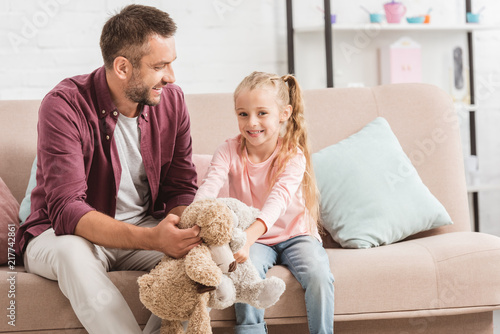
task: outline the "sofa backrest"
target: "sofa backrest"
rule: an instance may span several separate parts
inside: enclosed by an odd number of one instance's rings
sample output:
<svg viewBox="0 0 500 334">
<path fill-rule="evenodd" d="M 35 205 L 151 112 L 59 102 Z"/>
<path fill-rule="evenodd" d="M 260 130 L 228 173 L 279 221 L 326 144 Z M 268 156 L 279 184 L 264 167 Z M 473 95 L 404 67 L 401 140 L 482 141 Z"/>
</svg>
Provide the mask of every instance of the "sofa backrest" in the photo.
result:
<svg viewBox="0 0 500 334">
<path fill-rule="evenodd" d="M 454 231 L 467 231 L 471 229 L 469 216 L 467 195 L 458 120 L 451 98 L 442 90 L 435 86 L 424 84 L 398 84 L 378 86 L 371 88 L 330 88 L 304 91 L 306 118 L 313 152 L 320 150 L 341 140 L 358 131 L 375 118 L 379 116 L 386 118 L 405 151 L 415 166 L 422 180 L 448 211 L 455 224 L 422 233 L 416 236 L 430 235 Z M 194 153 L 212 154 L 219 144 L 227 138 L 237 136 L 238 130 L 232 94 L 193 94 L 186 97 L 191 119 Z"/>
<path fill-rule="evenodd" d="M 386 118 L 406 153 L 411 159 L 424 183 L 448 210 L 454 224 L 423 233 L 418 236 L 435 234 L 454 231 L 470 231 L 468 205 L 458 120 L 450 97 L 442 90 L 434 86 L 422 84 L 399 84 L 364 88 L 331 88 L 305 91 L 306 116 L 313 152 L 337 142 L 360 130 L 366 124 L 378 116 Z M 31 165 L 36 153 L 36 129 L 37 113 L 40 101 L 0 101 L 0 176 L 5 182 L 19 201 L 23 198 L 28 181 Z M 193 152 L 199 154 L 212 154 L 218 145 L 227 138 L 232 137 L 238 134 L 237 122 L 233 107 L 232 93 L 220 94 L 187 94 L 186 99 L 191 118 L 191 131 L 193 139 Z"/>
<path fill-rule="evenodd" d="M 15 198 L 21 201 L 24 196 L 28 182 L 31 168 L 36 153 L 37 131 L 36 127 L 38 110 L 41 100 L 33 100 L 6 101 L 0 101 L 0 176 L 12 192 Z"/>
</svg>

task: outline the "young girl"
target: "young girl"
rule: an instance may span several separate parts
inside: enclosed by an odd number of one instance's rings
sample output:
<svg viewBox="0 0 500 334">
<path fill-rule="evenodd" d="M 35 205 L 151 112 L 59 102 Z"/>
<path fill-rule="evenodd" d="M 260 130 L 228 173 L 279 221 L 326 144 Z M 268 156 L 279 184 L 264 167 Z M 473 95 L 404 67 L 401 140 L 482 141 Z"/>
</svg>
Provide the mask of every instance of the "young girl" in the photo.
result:
<svg viewBox="0 0 500 334">
<path fill-rule="evenodd" d="M 229 178 L 230 196 L 261 210 L 259 217 L 246 231 L 247 243 L 234 257 L 240 263 L 250 258 L 263 278 L 273 265 L 282 264 L 289 269 L 305 290 L 305 297 L 310 333 L 333 334 L 334 297 L 333 276 L 329 268 L 329 261 L 320 239 L 317 226 L 319 207 L 304 119 L 304 108 L 300 86 L 292 75 L 282 76 L 254 71 L 242 81 L 236 89 L 234 95 L 235 108 L 240 134 L 236 137 L 225 141 L 215 152 L 206 177 L 196 195 L 195 200 L 217 196 L 225 181 Z M 236 304 L 236 333 L 267 333 L 264 317 L 264 310 L 256 309 L 246 304 Z"/>
</svg>

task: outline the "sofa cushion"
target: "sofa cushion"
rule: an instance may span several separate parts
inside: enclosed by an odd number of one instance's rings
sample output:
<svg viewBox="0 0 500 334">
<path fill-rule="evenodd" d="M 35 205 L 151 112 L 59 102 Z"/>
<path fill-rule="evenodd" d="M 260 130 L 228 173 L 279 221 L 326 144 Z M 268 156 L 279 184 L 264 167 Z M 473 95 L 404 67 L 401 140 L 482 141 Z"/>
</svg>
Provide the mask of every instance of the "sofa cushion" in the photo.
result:
<svg viewBox="0 0 500 334">
<path fill-rule="evenodd" d="M 26 333 L 88 333 L 84 330 L 77 331 L 83 327 L 75 314 L 68 299 L 62 294 L 57 281 L 49 280 L 34 274 L 27 273 L 18 266 L 15 275 L 15 283 L 17 288 L 15 292 L 15 304 L 16 308 L 15 319 L 15 327 L 8 324 L 7 320 L 0 322 L 0 333 L 15 333 L 19 332 Z M 107 273 L 109 277 L 125 298 L 140 326 L 144 326 L 152 313 L 140 303 L 137 283 L 137 279 L 146 272 L 143 271 L 115 271 Z M 0 303 L 7 306 L 10 301 L 7 293 L 9 286 L 8 278 L 13 275 L 7 267 L 0 267 L 0 291 L 5 292 L 0 295 Z M 108 305 L 110 296 L 108 292 L 104 291 L 96 296 L 95 304 L 95 312 L 99 312 Z M 91 318 L 96 315 L 93 311 L 85 312 L 85 316 Z"/>
<path fill-rule="evenodd" d="M 466 232 L 454 232 L 367 249 L 326 249 L 335 281 L 335 321 L 348 321 L 382 319 L 424 317 L 433 320 L 435 316 L 461 314 L 493 309 L 500 297 L 500 283 L 497 278 L 500 274 L 500 265 L 493 265 L 500 257 L 500 245 L 498 237 L 482 233 Z M 285 281 L 287 289 L 275 305 L 266 310 L 265 315 L 267 324 L 283 322 L 283 318 L 307 320 L 304 298 L 304 290 L 290 272 L 282 266 L 273 266 L 266 275 L 280 277 Z M 212 310 L 210 314 L 213 322 L 232 322 L 234 318 L 233 307 L 223 310 Z"/>
<path fill-rule="evenodd" d="M 402 148 L 386 120 L 379 116 L 358 132 L 335 144 L 313 154 L 313 163 L 321 198 L 321 220 L 326 229 L 343 248 L 367 248 L 394 243 L 416 233 L 452 223 L 451 219 L 443 205 L 437 200 L 421 180 L 416 170 Z"/>
<path fill-rule="evenodd" d="M 8 252 L 9 248 L 13 248 L 14 238 L 14 234 L 19 226 L 19 219 L 18 215 L 19 209 L 19 204 L 16 200 L 3 180 L 0 177 L 0 245 L 3 245 L 0 249 L 0 264 L 4 264 L 8 262 L 9 255 Z"/>
<path fill-rule="evenodd" d="M 481 233 L 467 232 L 455 232 L 424 238 L 416 239 L 370 249 L 331 249 L 327 250 L 335 280 L 335 313 L 344 320 L 383 318 L 391 318 L 390 313 L 411 317 L 466 313 L 474 308 L 479 308 L 497 304 L 496 300 L 500 297 L 500 283 L 496 278 L 500 273 L 500 266 L 495 264 L 500 257 L 500 245 L 496 236 Z"/>
</svg>

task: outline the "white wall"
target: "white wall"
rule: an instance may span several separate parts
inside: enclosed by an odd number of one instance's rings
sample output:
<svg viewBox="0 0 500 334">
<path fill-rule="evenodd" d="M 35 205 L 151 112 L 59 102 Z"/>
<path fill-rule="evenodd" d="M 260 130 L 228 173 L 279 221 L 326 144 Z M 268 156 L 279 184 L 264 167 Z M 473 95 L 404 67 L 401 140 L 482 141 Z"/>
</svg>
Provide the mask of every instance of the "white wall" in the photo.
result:
<svg viewBox="0 0 500 334">
<path fill-rule="evenodd" d="M 286 74 L 286 19 L 284 2 L 268 0 L 251 1 L 237 0 L 210 0 L 158 1 L 134 1 L 155 6 L 170 13 L 179 27 L 176 36 L 178 59 L 175 63 L 177 82 L 188 93 L 221 92 L 231 92 L 244 76 L 256 69 Z M 102 65 L 99 47 L 99 39 L 102 26 L 110 15 L 133 1 L 113 0 L 1 0 L 0 5 L 0 92 L 0 99 L 41 99 L 53 86 L 66 77 L 89 72 Z"/>
<path fill-rule="evenodd" d="M 242 78 L 253 70 L 262 70 L 285 74 L 287 69 L 285 4 L 284 0 L 141 0 L 136 2 L 155 6 L 170 13 L 178 25 L 177 42 L 178 58 L 175 63 L 177 83 L 188 93 L 231 92 Z M 89 72 L 102 65 L 98 42 L 103 23 L 115 11 L 133 1 L 125 0 L 0 0 L 0 99 L 40 99 L 56 84 L 65 77 Z M 500 31 L 475 33 L 477 102 L 481 111 L 477 115 L 478 149 L 482 181 L 500 183 L 500 136 L 497 129 L 500 125 Z M 432 23 L 452 24 L 462 22 L 464 15 L 464 0 L 401 0 L 408 6 L 408 14 L 418 14 L 432 8 Z M 296 49 L 296 69 L 306 66 L 306 70 L 314 74 L 315 81 L 312 86 L 325 87 L 323 39 L 321 35 L 307 37 L 309 53 L 305 54 Z M 365 81 L 369 85 L 375 81 L 368 72 L 377 66 L 369 47 L 362 50 L 359 56 L 361 65 L 344 63 L 340 68 L 336 68 L 336 82 L 341 86 Z M 332 9 L 339 23 L 356 23 L 367 22 L 367 14 L 358 7 L 362 5 L 372 11 L 380 11 L 385 0 L 332 0 Z M 500 235 L 500 190 L 480 192 L 480 213 L 482 230 Z M 296 27 L 322 23 L 322 0 L 294 0 L 294 19 Z M 427 62 L 426 80 L 442 86 L 446 82 L 447 60 L 444 56 L 435 57 L 432 53 Z M 473 0 L 474 10 L 486 5 L 482 22 L 496 24 L 500 23 L 500 2 L 493 0 Z M 463 37 L 439 33 L 440 42 L 429 48 L 455 43 L 454 38 L 465 46 Z M 467 129 L 467 117 L 463 117 L 463 143 L 468 146 Z M 371 42 L 371 48 L 384 41 L 381 36 Z M 355 35 L 343 35 L 346 42 L 354 42 Z M 297 71 L 299 78 L 307 88 L 307 80 Z M 395 35 L 386 34 L 385 38 L 390 40 Z"/>
</svg>

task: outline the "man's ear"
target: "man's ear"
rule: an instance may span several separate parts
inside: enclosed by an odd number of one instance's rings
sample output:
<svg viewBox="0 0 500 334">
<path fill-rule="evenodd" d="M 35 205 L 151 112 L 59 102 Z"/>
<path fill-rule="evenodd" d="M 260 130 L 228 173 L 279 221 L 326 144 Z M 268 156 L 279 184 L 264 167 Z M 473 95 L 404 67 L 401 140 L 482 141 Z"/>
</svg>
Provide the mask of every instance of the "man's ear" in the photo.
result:
<svg viewBox="0 0 500 334">
<path fill-rule="evenodd" d="M 280 122 L 286 122 L 289 118 L 291 115 L 292 111 L 292 107 L 291 105 L 287 105 L 281 114 L 280 118 Z"/>
<path fill-rule="evenodd" d="M 128 78 L 132 72 L 132 66 L 130 62 L 126 58 L 122 56 L 119 56 L 114 59 L 113 65 L 113 69 L 118 78 L 124 80 Z"/>
</svg>

